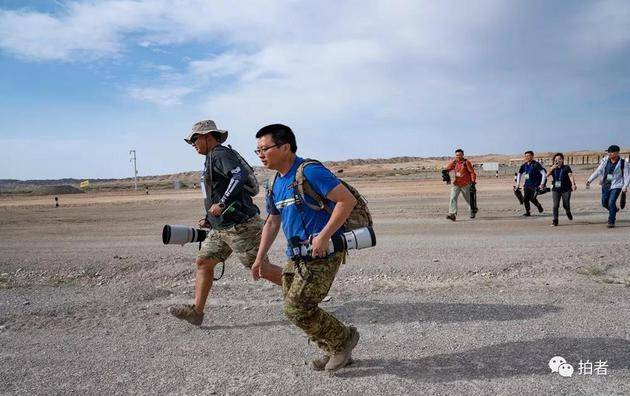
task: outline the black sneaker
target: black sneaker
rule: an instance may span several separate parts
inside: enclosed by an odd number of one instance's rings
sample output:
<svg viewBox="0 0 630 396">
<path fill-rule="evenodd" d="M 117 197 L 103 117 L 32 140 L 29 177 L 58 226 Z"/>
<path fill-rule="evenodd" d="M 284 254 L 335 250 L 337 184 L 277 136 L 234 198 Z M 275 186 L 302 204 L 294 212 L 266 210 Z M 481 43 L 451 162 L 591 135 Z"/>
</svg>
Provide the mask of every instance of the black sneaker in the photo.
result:
<svg viewBox="0 0 630 396">
<path fill-rule="evenodd" d="M 522 215 L 522 216 L 529 217 L 531 216 L 530 212 L 527 212 Z"/>
<path fill-rule="evenodd" d="M 446 219 L 453 221 L 456 221 L 456 215 L 454 214 L 450 214 L 446 216 Z"/>
<path fill-rule="evenodd" d="M 539 213 L 543 213 L 544 209 L 542 206 L 543 205 L 541 205 L 537 206 L 537 208 Z"/>
<path fill-rule="evenodd" d="M 555 218 L 552 222 L 552 226 L 554 227 L 558 226 L 558 220 L 556 219 Z"/>
<path fill-rule="evenodd" d="M 573 216 L 571 212 L 568 212 L 566 213 L 568 220 L 572 221 L 573 220 Z"/>
<path fill-rule="evenodd" d="M 614 228 L 615 226 L 615 224 L 613 223 L 608 223 L 607 226 L 607 228 Z"/>
</svg>

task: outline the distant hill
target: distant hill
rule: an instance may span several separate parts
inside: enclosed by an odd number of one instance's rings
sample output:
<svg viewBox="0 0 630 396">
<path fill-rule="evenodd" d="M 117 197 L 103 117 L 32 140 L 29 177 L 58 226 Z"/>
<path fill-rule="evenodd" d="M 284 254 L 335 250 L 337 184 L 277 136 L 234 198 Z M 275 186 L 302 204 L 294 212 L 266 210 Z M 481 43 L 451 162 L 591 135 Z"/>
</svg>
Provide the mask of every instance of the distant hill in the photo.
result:
<svg viewBox="0 0 630 396">
<path fill-rule="evenodd" d="M 367 177 L 380 177 L 414 175 L 423 175 L 423 177 L 434 177 L 445 163 L 452 158 L 451 156 L 431 157 L 423 157 L 401 156 L 402 157 L 363 159 L 351 159 L 340 161 L 330 161 L 324 162 L 331 170 L 341 176 L 350 178 Z M 78 186 L 84 179 L 77 179 L 67 178 L 52 180 L 26 180 L 0 179 L 0 195 L 20 194 L 25 195 L 45 195 L 84 192 Z M 182 173 L 138 177 L 138 190 L 179 189 L 184 189 L 196 187 L 200 181 L 201 171 L 187 171 Z M 90 185 L 86 192 L 128 190 L 133 189 L 133 178 L 121 179 L 89 179 Z M 507 173 L 509 168 L 520 162 L 521 154 L 510 155 L 500 154 L 485 154 L 466 156 L 475 164 L 494 162 L 501 164 L 502 171 Z M 575 151 L 565 153 L 565 157 L 574 159 L 579 166 L 585 158 L 590 158 L 591 163 L 604 155 L 603 151 Z M 254 167 L 257 178 L 262 182 L 273 176 L 274 172 L 261 167 Z M 548 161 L 554 153 L 550 152 L 536 153 L 536 158 Z M 630 150 L 626 149 L 622 151 L 625 158 L 629 156 Z M 45 187 L 58 186 L 54 190 Z"/>
</svg>

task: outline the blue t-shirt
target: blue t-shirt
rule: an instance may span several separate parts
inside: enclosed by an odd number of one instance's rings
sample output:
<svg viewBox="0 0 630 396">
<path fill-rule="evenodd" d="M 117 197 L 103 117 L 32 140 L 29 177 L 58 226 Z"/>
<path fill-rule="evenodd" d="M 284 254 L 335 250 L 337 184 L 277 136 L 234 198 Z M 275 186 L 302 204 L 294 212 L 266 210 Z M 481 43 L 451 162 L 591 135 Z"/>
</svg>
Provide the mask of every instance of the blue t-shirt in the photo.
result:
<svg viewBox="0 0 630 396">
<path fill-rule="evenodd" d="M 280 215 L 283 233 L 287 239 L 297 236 L 303 241 L 307 240 L 310 235 L 321 232 L 331 217 L 325 210 L 315 211 L 304 203 L 297 205 L 295 199 L 296 189 L 292 186 L 294 182 L 298 165 L 305 160 L 297 156 L 293 165 L 288 173 L 283 176 L 278 174 L 273 185 L 272 193 L 267 196 L 267 212 L 272 215 Z M 341 183 L 327 168 L 320 164 L 309 164 L 304 169 L 304 174 L 306 179 L 315 192 L 325 198 L 330 191 Z M 305 194 L 304 199 L 317 206 L 317 202 Z M 334 209 L 334 202 L 330 201 L 326 203 L 329 208 Z M 287 245 L 287 256 L 291 258 L 291 253 Z M 335 232 L 335 234 L 343 232 L 343 227 Z"/>
<path fill-rule="evenodd" d="M 521 174 L 529 175 L 528 176 L 524 183 L 524 186 L 532 189 L 536 189 L 540 186 L 542 179 L 542 175 L 541 173 L 544 169 L 540 163 L 536 161 L 532 161 L 531 163 L 521 165 L 519 172 Z"/>
</svg>

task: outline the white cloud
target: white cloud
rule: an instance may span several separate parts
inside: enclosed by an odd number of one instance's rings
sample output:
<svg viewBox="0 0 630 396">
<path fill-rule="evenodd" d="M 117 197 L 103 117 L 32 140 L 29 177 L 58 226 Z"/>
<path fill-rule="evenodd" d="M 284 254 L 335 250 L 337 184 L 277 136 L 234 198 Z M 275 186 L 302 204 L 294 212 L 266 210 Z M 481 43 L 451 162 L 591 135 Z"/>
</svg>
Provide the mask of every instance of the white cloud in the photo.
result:
<svg viewBox="0 0 630 396">
<path fill-rule="evenodd" d="M 131 98 L 164 106 L 179 104 L 195 93 L 197 114 L 215 119 L 234 133 L 231 139 L 250 145 L 251 133 L 266 122 L 285 122 L 304 132 L 306 141 L 318 144 L 333 135 L 338 143 L 326 155 L 350 156 L 345 146 L 364 156 L 438 151 L 457 142 L 503 152 L 502 143 L 521 144 L 515 136 L 533 131 L 541 142 L 549 135 L 561 142 L 577 134 L 586 136 L 599 119 L 592 106 L 630 88 L 627 73 L 601 68 L 630 47 L 630 3 L 622 1 L 563 4 L 551 1 L 538 6 L 516 1 L 352 1 L 285 2 L 268 0 L 253 1 L 211 2 L 204 0 L 119 0 L 111 1 L 68 2 L 65 12 L 51 15 L 29 11 L 4 11 L 0 13 L 0 47 L 24 58 L 71 61 L 123 56 L 137 46 L 154 51 L 172 51 L 184 65 L 150 65 L 157 76 L 153 81 L 140 78 L 126 91 Z M 195 53 L 179 52 L 179 44 L 195 43 Z M 583 110 L 593 118 L 585 123 L 578 116 Z M 471 137 L 471 131 L 483 131 L 485 138 Z M 614 64 L 628 64 L 627 56 Z M 208 53 L 198 51 L 206 44 Z"/>
<path fill-rule="evenodd" d="M 132 87 L 127 91 L 130 97 L 137 100 L 150 102 L 158 105 L 165 106 L 177 104 L 181 103 L 182 98 L 195 90 L 193 88 L 185 87 L 172 87 L 148 88 Z"/>
</svg>

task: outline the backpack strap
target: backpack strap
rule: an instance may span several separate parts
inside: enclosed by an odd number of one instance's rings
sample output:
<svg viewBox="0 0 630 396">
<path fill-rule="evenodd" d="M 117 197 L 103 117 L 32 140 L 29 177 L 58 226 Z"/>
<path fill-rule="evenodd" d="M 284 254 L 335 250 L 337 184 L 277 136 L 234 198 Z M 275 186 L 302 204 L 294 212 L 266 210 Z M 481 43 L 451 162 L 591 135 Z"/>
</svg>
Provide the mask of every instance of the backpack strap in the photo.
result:
<svg viewBox="0 0 630 396">
<path fill-rule="evenodd" d="M 464 159 L 464 163 L 467 171 L 471 174 L 474 173 L 474 168 L 472 164 L 468 159 Z"/>
<path fill-rule="evenodd" d="M 266 196 L 269 197 L 273 195 L 273 187 L 279 174 L 279 172 L 276 172 L 270 183 L 268 178 L 266 188 Z"/>
<path fill-rule="evenodd" d="M 294 185 L 294 187 L 302 198 L 307 195 L 317 202 L 317 205 L 312 204 L 305 199 L 301 199 L 303 203 L 313 210 L 318 211 L 325 210 L 328 214 L 332 213 L 332 210 L 326 206 L 326 198 L 320 195 L 311 187 L 306 178 L 304 172 L 304 168 L 309 165 L 316 164 L 321 164 L 321 162 L 313 159 L 306 159 L 297 167 Z"/>
</svg>

